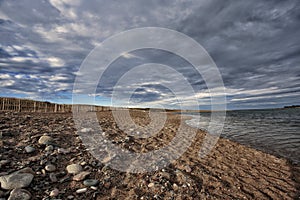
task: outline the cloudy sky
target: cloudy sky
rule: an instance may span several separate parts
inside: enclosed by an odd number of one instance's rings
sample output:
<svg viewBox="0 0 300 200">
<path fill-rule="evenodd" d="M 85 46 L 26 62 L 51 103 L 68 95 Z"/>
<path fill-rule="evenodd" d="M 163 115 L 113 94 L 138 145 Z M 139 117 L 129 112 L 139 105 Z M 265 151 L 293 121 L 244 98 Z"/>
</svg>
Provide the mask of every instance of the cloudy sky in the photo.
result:
<svg viewBox="0 0 300 200">
<path fill-rule="evenodd" d="M 161 27 L 171 29 L 183 33 L 192 38 L 202 45 L 216 63 L 223 80 L 229 109 L 281 107 L 285 105 L 300 104 L 300 0 L 270 0 L 266 1 L 256 0 L 251 1 L 243 0 L 238 1 L 210 0 L 174 0 L 170 1 L 160 0 L 153 1 L 127 0 L 96 1 L 72 0 L 0 0 L 0 96 L 11 96 L 66 103 L 71 103 L 74 83 L 76 76 L 80 75 L 80 66 L 89 53 L 98 45 L 109 37 L 129 29 L 145 27 Z M 166 107 L 177 108 L 179 101 L 172 88 L 167 88 L 170 84 L 177 87 L 184 107 L 189 108 L 190 99 L 197 98 L 200 108 L 209 108 L 211 96 L 218 96 L 223 91 L 218 88 L 208 88 L 204 80 L 187 61 L 169 52 L 155 49 L 142 49 L 124 53 L 105 71 L 95 93 L 87 96 L 96 97 L 97 104 L 109 105 L 114 87 L 126 94 L 128 88 L 136 88 L 130 98 L 131 104 L 137 106 Z M 133 71 L 125 85 L 114 86 L 129 70 Z M 176 75 L 170 71 L 161 69 L 162 65 L 169 66 L 183 76 Z M 187 92 L 182 76 L 188 81 L 194 92 Z M 121 95 L 118 104 L 123 104 Z M 144 68 L 135 68 L 142 64 Z"/>
</svg>

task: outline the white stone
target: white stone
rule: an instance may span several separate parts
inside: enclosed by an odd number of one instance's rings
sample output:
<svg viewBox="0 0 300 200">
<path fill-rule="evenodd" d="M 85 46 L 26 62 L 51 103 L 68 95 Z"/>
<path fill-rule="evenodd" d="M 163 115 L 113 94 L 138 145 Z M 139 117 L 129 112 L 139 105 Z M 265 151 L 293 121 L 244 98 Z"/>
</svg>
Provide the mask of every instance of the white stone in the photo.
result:
<svg viewBox="0 0 300 200">
<path fill-rule="evenodd" d="M 87 188 L 83 188 L 76 190 L 76 193 L 81 194 L 81 193 L 85 193 L 87 190 Z"/>
<path fill-rule="evenodd" d="M 66 168 L 66 170 L 69 172 L 67 173 L 73 174 L 77 174 L 81 172 L 82 170 L 82 166 L 77 164 L 70 164 L 72 165 L 68 165 Z"/>
<path fill-rule="evenodd" d="M 53 142 L 53 138 L 49 136 L 44 136 L 46 135 L 42 136 L 41 136 L 38 142 L 40 144 L 44 144 L 45 145 L 49 144 Z"/>
</svg>

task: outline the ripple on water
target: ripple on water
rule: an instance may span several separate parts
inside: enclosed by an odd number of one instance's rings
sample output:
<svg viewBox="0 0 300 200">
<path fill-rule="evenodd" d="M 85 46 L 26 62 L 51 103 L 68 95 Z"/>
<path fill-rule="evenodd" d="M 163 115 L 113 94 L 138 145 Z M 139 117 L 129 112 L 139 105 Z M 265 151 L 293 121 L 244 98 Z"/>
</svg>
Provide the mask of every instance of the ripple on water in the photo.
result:
<svg viewBox="0 0 300 200">
<path fill-rule="evenodd" d="M 296 152 L 300 152 L 300 109 L 283 109 L 279 110 L 266 110 L 232 111 L 227 112 L 226 119 L 221 137 L 227 138 L 245 145 L 248 145 L 255 148 L 284 157 L 296 163 L 300 164 L 300 155 Z M 210 113 L 201 113 L 200 119 L 198 115 L 190 120 L 185 121 L 188 125 L 204 130 L 208 130 L 210 119 Z"/>
</svg>

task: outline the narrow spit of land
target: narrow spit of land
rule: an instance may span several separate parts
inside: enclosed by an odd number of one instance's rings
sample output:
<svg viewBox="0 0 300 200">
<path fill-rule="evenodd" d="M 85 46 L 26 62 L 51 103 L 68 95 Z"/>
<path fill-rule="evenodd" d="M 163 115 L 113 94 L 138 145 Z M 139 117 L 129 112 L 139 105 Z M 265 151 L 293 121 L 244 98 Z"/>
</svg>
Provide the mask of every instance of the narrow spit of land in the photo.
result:
<svg viewBox="0 0 300 200">
<path fill-rule="evenodd" d="M 77 134 L 71 112 L 67 114 L 49 113 L 24 113 L 0 112 L 0 181 L 1 185 L 0 198 L 7 198 L 14 199 L 16 195 L 21 195 L 23 199 L 78 199 L 294 199 L 299 198 L 299 189 L 300 167 L 291 165 L 287 160 L 252 149 L 226 139 L 220 139 L 211 153 L 202 160 L 198 155 L 205 133 L 199 130 L 191 146 L 180 158 L 161 170 L 153 172 L 134 174 L 117 171 L 106 166 L 92 156 L 82 143 Z M 147 152 L 168 144 L 176 133 L 180 119 L 179 115 L 169 114 L 164 128 L 155 136 L 145 139 L 128 138 L 124 132 L 120 130 L 109 111 L 97 112 L 100 124 L 108 140 L 114 141 L 119 146 L 135 152 Z M 138 124 L 148 123 L 150 119 L 147 112 L 135 111 L 130 114 Z M 187 134 L 194 129 L 186 125 Z M 14 189 L 22 186 L 23 189 Z"/>
</svg>

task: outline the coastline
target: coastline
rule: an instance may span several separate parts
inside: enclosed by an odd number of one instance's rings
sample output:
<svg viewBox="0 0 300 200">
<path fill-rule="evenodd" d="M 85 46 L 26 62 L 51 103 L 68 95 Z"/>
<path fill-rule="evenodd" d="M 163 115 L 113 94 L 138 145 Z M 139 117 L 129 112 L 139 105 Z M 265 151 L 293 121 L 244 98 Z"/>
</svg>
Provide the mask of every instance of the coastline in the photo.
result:
<svg viewBox="0 0 300 200">
<path fill-rule="evenodd" d="M 40 199 L 49 196 L 50 191 L 56 188 L 61 191 L 56 198 L 66 198 L 71 195 L 76 199 L 110 199 L 114 198 L 125 199 L 139 199 L 143 197 L 147 199 L 159 198 L 168 199 L 243 199 L 295 199 L 299 197 L 300 167 L 293 165 L 287 160 L 242 145 L 224 138 L 219 139 L 214 149 L 204 159 L 197 156 L 202 143 L 205 132 L 198 130 L 195 140 L 184 154 L 178 159 L 162 170 L 153 172 L 133 174 L 118 171 L 105 166 L 86 151 L 76 132 L 72 118 L 72 114 L 44 113 L 22 113 L 0 112 L 1 126 L 1 155 L 0 160 L 8 160 L 9 162 L 1 166 L 0 176 L 11 173 L 25 167 L 30 167 L 35 173 L 33 181 L 27 189 L 32 195 L 32 199 Z M 177 115 L 169 114 L 165 128 L 157 136 L 146 139 L 132 139 L 131 143 L 122 142 L 127 135 L 119 130 L 112 118 L 111 112 L 107 111 L 97 113 L 101 126 L 106 133 L 109 140 L 113 140 L 122 147 L 135 152 L 146 152 L 158 149 L 167 144 L 174 137 L 179 120 Z M 66 165 L 73 163 L 84 163 L 83 168 L 90 173 L 89 178 L 97 179 L 100 183 L 97 190 L 89 189 L 84 193 L 77 194 L 76 190 L 85 187 L 82 182 L 72 180 L 73 176 L 66 172 Z M 44 145 L 39 145 L 37 140 L 45 134 L 52 136 L 56 144 L 52 152 L 47 152 Z M 149 117 L 142 111 L 130 112 L 136 123 L 141 124 L 149 122 Z M 56 169 L 53 173 L 57 176 L 58 182 L 52 182 L 49 177 L 51 173 L 43 171 L 45 164 L 50 162 L 55 165 Z M 26 145 L 31 145 L 37 150 L 33 153 L 23 153 Z M 0 196 L 8 197 L 10 191 L 0 189 Z M 65 154 L 58 153 L 58 148 L 66 149 L 70 152 Z M 187 134 L 195 129 L 185 124 Z"/>
</svg>

